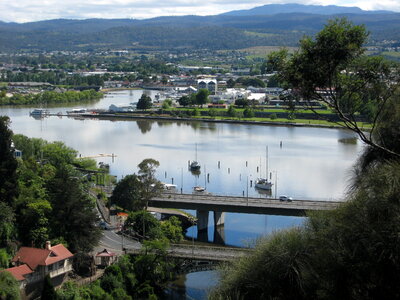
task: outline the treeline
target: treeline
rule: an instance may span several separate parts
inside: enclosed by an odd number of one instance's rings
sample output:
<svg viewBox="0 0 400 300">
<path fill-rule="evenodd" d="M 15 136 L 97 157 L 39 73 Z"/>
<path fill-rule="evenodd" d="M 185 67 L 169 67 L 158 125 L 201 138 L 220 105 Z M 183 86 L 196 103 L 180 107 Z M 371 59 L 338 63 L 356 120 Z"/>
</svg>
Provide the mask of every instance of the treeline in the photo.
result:
<svg viewBox="0 0 400 300">
<path fill-rule="evenodd" d="M 70 75 L 66 72 L 62 71 L 33 71 L 23 70 L 20 72 L 14 72 L 8 71 L 0 75 L 0 80 L 4 82 L 44 82 L 56 85 L 79 86 L 102 86 L 104 83 L 105 77 L 98 75 L 83 76 L 78 74 Z"/>
<path fill-rule="evenodd" d="M 92 160 L 76 160 L 77 152 L 60 142 L 49 143 L 41 139 L 34 138 L 30 139 L 22 135 L 10 135 L 6 128 L 7 121 L 2 117 L 2 135 L 7 142 L 2 145 L 10 154 L 2 152 L 2 164 L 8 164 L 8 178 L 2 181 L 2 189 L 7 188 L 7 194 L 0 198 L 0 228 L 8 230 L 0 230 L 0 247 L 6 247 L 10 255 L 13 248 L 8 248 L 15 240 L 25 245 L 34 246 L 42 248 L 47 240 L 51 240 L 54 244 L 63 243 L 73 252 L 90 251 L 97 243 L 101 234 L 95 224 L 97 216 L 94 210 L 95 204 L 94 200 L 89 198 L 86 189 L 85 181 L 79 169 L 96 169 L 96 162 Z M 11 147 L 11 138 L 16 148 L 22 151 L 22 159 L 16 161 L 12 156 L 14 151 Z"/>
<path fill-rule="evenodd" d="M 15 94 L 11 97 L 7 97 L 5 91 L 0 92 L 0 105 L 37 105 L 65 103 L 70 103 L 87 101 L 92 100 L 97 100 L 103 97 L 102 93 L 91 90 L 85 90 L 83 91 L 67 91 L 62 93 L 51 91 L 47 91 L 37 94 Z"/>
</svg>

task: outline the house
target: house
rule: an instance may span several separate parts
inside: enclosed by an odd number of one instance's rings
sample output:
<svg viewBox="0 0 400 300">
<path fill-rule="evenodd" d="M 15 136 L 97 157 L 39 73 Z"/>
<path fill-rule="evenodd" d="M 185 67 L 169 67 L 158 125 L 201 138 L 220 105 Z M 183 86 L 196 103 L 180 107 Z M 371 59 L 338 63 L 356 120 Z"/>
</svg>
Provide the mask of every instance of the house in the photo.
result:
<svg viewBox="0 0 400 300">
<path fill-rule="evenodd" d="M 96 265 L 104 268 L 110 266 L 117 258 L 117 254 L 106 249 L 105 249 L 96 254 Z"/>
<path fill-rule="evenodd" d="M 22 290 L 29 289 L 31 291 L 39 288 L 43 282 L 44 279 L 48 274 L 54 286 L 61 284 L 66 274 L 72 271 L 72 262 L 73 254 L 65 247 L 61 243 L 52 247 L 50 242 L 46 242 L 46 246 L 45 249 L 29 247 L 21 247 L 12 260 L 14 267 L 2 271 L 9 271 L 20 284 L 20 289 Z"/>
<path fill-rule="evenodd" d="M 198 89 L 207 89 L 211 94 L 215 94 L 217 91 L 217 81 L 214 79 L 199 79 L 197 83 L 198 87 Z"/>
</svg>

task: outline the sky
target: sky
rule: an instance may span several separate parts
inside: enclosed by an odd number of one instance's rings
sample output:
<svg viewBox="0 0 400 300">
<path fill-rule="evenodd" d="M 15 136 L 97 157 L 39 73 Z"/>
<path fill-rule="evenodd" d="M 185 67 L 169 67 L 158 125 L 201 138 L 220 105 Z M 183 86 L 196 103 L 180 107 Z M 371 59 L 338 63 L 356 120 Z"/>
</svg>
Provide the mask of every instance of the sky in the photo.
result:
<svg viewBox="0 0 400 300">
<path fill-rule="evenodd" d="M 234 10 L 247 9 L 268 4 L 296 3 L 303 4 L 351 6 L 356 6 L 366 10 L 389 10 L 400 12 L 400 0 L 394 0 L 295 0 L 291 1 L 275 0 L 270 1 L 216 0 L 165 0 L 163 1 L 157 0 L 48 0 L 0 0 L 0 20 L 6 22 L 26 22 L 61 18 L 72 19 L 103 18 L 124 18 L 141 19 L 162 16 L 197 15 L 213 15 Z"/>
</svg>

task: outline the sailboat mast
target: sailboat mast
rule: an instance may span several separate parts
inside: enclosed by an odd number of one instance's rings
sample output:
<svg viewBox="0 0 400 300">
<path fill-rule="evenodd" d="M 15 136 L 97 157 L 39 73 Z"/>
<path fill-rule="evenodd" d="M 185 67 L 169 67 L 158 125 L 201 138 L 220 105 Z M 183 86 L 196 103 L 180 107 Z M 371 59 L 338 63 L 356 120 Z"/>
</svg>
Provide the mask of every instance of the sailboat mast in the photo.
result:
<svg viewBox="0 0 400 300">
<path fill-rule="evenodd" d="M 265 177 L 268 181 L 268 146 L 266 146 L 266 177 Z"/>
</svg>

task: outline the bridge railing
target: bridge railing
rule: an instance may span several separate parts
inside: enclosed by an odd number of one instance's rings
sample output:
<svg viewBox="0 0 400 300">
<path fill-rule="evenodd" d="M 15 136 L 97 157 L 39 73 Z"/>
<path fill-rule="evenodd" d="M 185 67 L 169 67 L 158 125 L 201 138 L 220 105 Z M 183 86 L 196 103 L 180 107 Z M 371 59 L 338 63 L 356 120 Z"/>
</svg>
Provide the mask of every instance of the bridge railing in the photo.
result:
<svg viewBox="0 0 400 300">
<path fill-rule="evenodd" d="M 271 198 L 257 198 L 249 197 L 227 196 L 214 195 L 206 194 L 202 195 L 196 194 L 177 194 L 170 193 L 166 194 L 162 194 L 160 197 L 153 199 L 161 201 L 164 200 L 192 203 L 217 204 L 228 204 L 245 206 L 264 205 L 280 208 L 284 207 L 297 209 L 314 209 L 333 208 L 343 202 L 335 201 L 322 201 L 302 199 L 294 199 L 291 201 L 280 201 L 279 199 Z"/>
</svg>

